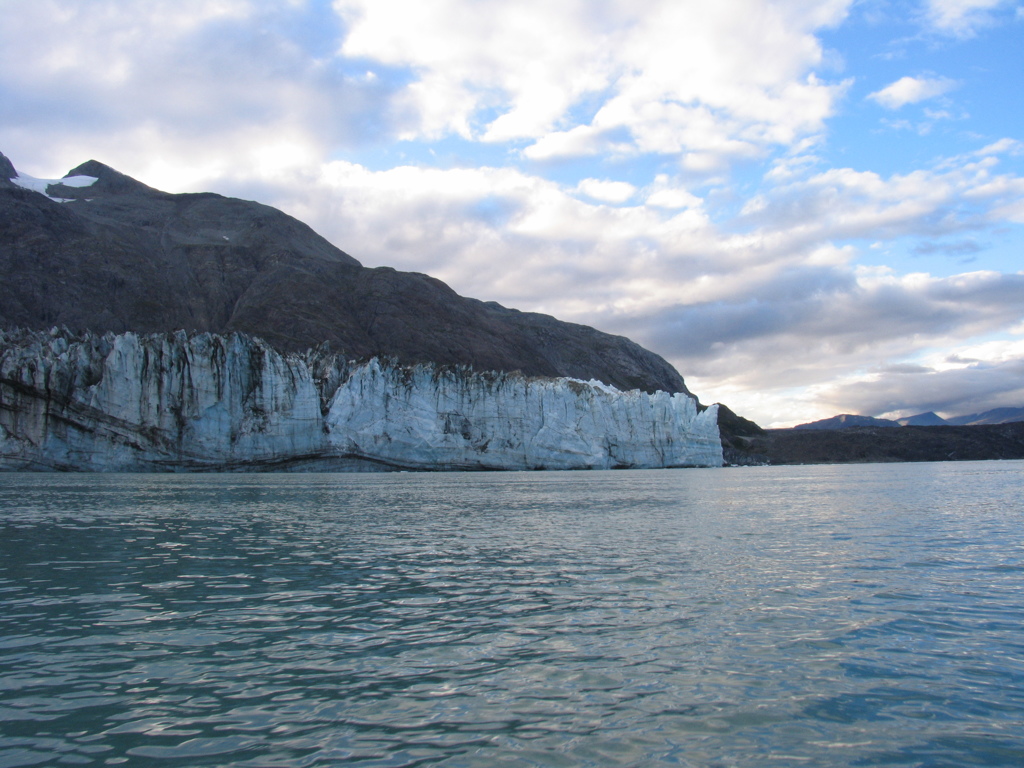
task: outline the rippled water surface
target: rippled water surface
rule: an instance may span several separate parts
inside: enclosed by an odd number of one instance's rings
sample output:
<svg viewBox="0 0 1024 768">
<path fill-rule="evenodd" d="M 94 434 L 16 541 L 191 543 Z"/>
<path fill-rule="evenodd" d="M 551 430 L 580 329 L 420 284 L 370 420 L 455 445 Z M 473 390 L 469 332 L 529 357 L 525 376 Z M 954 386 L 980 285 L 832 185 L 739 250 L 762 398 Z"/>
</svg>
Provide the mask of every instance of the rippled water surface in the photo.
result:
<svg viewBox="0 0 1024 768">
<path fill-rule="evenodd" d="M 564 473 L 338 475 L 0 475 L 0 766 L 57 765 L 202 766 L 975 766 L 1024 766 L 1024 466 L 1021 462 Z"/>
</svg>

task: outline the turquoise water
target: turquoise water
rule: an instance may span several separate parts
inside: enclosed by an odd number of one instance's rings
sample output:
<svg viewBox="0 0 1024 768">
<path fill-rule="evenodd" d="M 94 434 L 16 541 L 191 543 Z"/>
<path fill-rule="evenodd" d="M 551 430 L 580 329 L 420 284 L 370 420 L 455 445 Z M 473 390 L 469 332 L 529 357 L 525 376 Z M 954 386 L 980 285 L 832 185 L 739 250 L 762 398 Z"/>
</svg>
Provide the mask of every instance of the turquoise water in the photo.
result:
<svg viewBox="0 0 1024 768">
<path fill-rule="evenodd" d="M 57 765 L 200 766 L 1024 766 L 1024 462 L 960 463 L 564 473 L 337 475 L 0 475 L 0 766 Z"/>
</svg>

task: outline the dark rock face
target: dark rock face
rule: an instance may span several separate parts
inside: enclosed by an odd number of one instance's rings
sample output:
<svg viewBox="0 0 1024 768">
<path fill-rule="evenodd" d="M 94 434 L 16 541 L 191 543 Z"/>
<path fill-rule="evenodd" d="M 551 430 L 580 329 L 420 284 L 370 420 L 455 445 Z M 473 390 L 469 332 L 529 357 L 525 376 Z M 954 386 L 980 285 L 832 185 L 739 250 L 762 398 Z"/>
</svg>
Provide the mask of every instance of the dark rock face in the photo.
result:
<svg viewBox="0 0 1024 768">
<path fill-rule="evenodd" d="M 9 159 L 0 152 L 0 183 L 9 180 L 17 175 L 15 168 Z"/>
<path fill-rule="evenodd" d="M 70 201 L 60 203 L 4 180 L 17 175 L 9 160 L 0 157 L 0 327 L 43 329 L 62 325 L 75 332 L 165 332 L 179 330 L 226 334 L 237 331 L 260 337 L 285 353 L 324 344 L 351 357 L 387 356 L 403 363 L 467 364 L 479 370 L 520 371 L 529 376 L 563 376 L 599 380 L 624 390 L 687 392 L 682 377 L 662 358 L 625 339 L 543 315 L 522 312 L 460 296 L 442 282 L 421 274 L 366 268 L 295 219 L 266 205 L 209 194 L 171 194 L 157 191 L 96 161 L 85 162 L 67 175 L 96 177 L 92 186 L 50 185 L 47 195 Z"/>
<path fill-rule="evenodd" d="M 767 457 L 757 452 L 759 447 L 763 442 L 762 438 L 767 434 L 765 430 L 755 423 L 736 414 L 724 404 L 718 404 L 718 420 L 723 448 L 723 457 L 726 464 L 743 465 L 754 465 L 767 463 Z"/>
</svg>

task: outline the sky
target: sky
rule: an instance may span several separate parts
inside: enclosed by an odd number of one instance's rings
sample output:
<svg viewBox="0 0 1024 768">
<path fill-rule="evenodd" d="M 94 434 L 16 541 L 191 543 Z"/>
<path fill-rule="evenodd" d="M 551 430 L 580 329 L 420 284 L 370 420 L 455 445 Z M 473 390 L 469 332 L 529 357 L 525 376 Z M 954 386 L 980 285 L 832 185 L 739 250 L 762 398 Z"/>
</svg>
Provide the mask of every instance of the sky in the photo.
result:
<svg viewBox="0 0 1024 768">
<path fill-rule="evenodd" d="M 703 403 L 721 402 L 763 426 L 783 427 L 843 413 L 894 418 L 932 410 L 949 417 L 1024 403 L 1024 2 L 1009 0 L 370 0 L 0 0 L 0 148 L 24 174 L 53 179 L 94 158 L 158 189 L 174 192 L 210 191 L 267 203 L 300 219 L 364 264 L 431 274 L 465 295 L 627 336 L 671 361 Z"/>
</svg>

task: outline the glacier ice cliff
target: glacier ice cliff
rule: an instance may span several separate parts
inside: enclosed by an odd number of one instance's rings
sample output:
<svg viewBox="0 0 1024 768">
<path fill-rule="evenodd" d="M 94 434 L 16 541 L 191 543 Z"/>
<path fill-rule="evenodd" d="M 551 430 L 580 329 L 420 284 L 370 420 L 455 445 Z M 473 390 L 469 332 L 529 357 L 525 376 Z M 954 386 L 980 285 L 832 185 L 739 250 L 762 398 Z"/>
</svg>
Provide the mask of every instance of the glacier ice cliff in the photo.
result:
<svg viewBox="0 0 1024 768">
<path fill-rule="evenodd" d="M 0 470 L 168 471 L 295 470 L 493 470 L 643 468 L 722 465 L 722 452 L 715 405 L 701 412 L 687 394 L 624 392 L 592 380 L 526 378 L 520 375 L 424 365 L 406 367 L 375 359 L 357 365 L 322 349 L 284 356 L 258 339 L 239 334 L 75 335 L 65 331 L 0 331 Z"/>
</svg>

